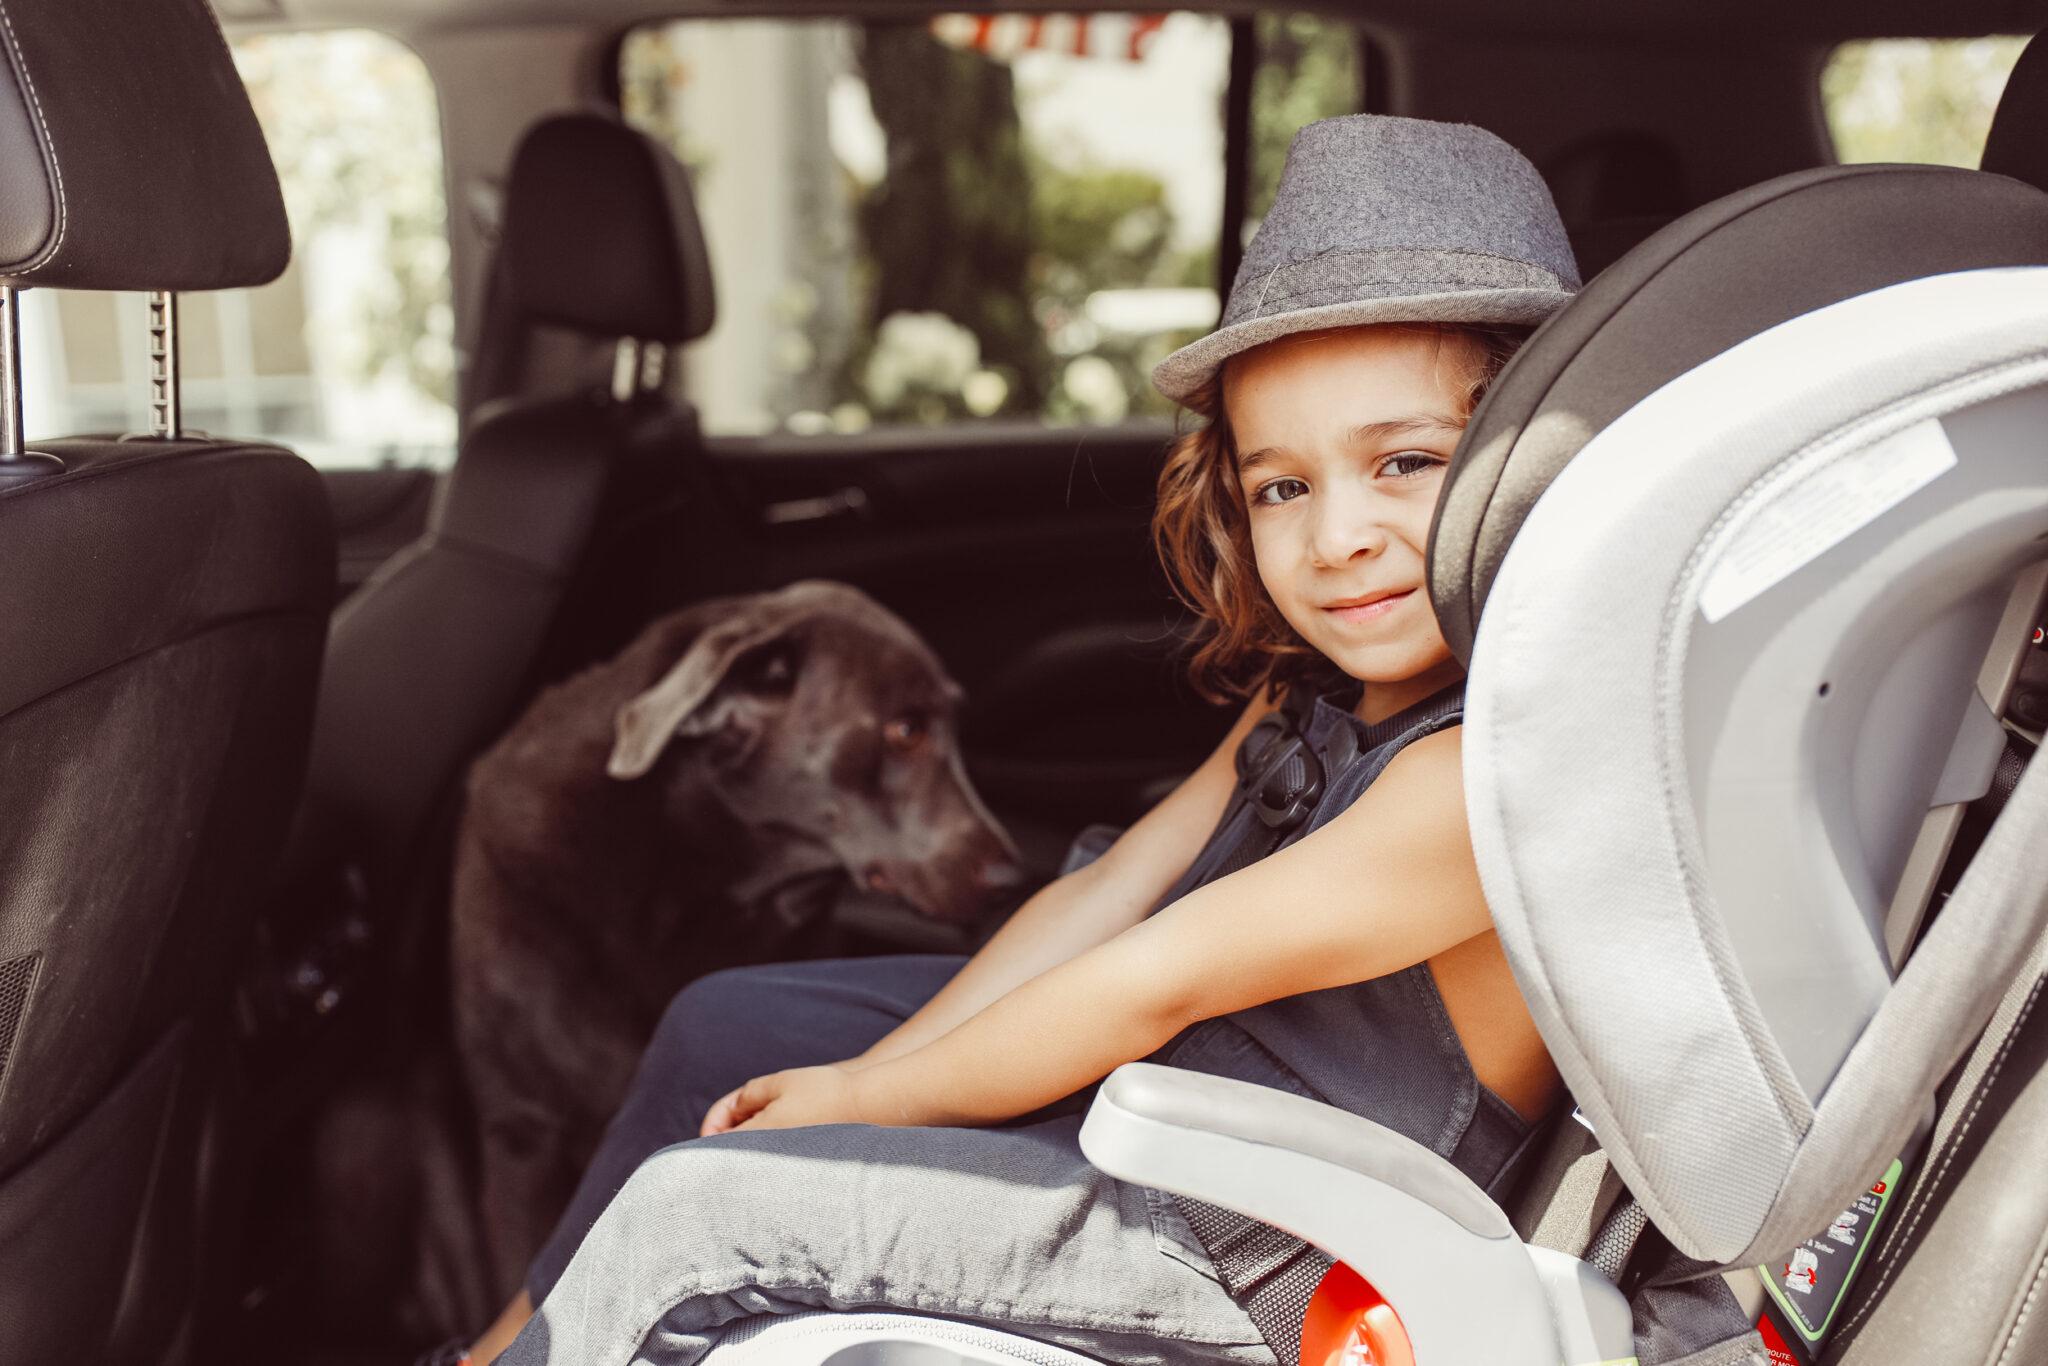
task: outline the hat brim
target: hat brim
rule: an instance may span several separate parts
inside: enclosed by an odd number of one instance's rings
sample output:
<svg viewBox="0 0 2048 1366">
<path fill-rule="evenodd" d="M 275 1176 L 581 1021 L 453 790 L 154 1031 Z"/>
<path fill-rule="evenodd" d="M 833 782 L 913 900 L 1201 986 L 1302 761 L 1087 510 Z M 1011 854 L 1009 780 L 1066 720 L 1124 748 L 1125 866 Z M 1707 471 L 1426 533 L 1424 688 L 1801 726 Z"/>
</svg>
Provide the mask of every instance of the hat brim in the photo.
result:
<svg viewBox="0 0 2048 1366">
<path fill-rule="evenodd" d="M 1428 295 L 1356 300 L 1254 318 L 1220 329 L 1164 358 L 1152 371 L 1153 386 L 1168 399 L 1184 404 L 1209 381 L 1226 360 L 1249 349 L 1297 333 L 1368 324 L 1408 322 L 1530 324 L 1541 323 L 1576 296 L 1570 291 L 1541 289 L 1467 290 Z"/>
</svg>

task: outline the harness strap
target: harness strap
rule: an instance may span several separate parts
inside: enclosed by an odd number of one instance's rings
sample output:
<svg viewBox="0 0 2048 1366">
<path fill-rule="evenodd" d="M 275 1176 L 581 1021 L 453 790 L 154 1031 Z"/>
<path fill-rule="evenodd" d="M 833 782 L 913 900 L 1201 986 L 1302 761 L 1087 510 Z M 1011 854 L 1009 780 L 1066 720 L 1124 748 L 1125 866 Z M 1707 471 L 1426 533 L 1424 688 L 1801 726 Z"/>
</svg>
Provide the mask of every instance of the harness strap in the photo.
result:
<svg viewBox="0 0 2048 1366">
<path fill-rule="evenodd" d="M 1328 1254 L 1290 1234 L 1239 1213 L 1189 1198 L 1175 1197 L 1187 1222 L 1210 1256 L 1218 1280 L 1251 1321 L 1283 1366 L 1299 1366 L 1301 1330 L 1310 1302 L 1334 1261 Z"/>
</svg>

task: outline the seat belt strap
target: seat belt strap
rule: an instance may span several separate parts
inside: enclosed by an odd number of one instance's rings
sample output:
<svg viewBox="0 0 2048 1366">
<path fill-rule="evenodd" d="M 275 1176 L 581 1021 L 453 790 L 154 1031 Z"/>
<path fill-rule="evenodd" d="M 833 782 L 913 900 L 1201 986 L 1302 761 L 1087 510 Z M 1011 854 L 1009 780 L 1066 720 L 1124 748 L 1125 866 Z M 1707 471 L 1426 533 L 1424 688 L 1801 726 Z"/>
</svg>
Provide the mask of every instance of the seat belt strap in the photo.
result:
<svg viewBox="0 0 2048 1366">
<path fill-rule="evenodd" d="M 1611 1281 L 1621 1283 L 1630 1258 L 1648 1222 L 1646 1211 L 1632 1195 L 1624 1194 L 1610 1211 L 1582 1258 L 1595 1266 Z"/>
</svg>

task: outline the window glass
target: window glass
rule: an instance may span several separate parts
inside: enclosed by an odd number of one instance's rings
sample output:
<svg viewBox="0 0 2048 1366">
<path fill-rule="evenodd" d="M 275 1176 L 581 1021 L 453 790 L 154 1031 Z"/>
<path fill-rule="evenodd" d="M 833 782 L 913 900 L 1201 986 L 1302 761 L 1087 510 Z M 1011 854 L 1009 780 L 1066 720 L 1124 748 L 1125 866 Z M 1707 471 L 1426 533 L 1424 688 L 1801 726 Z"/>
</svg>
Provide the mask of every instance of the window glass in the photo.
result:
<svg viewBox="0 0 2048 1366">
<path fill-rule="evenodd" d="M 1990 37 L 1964 40 L 1897 39 L 1851 42 L 1834 49 L 1821 77 L 1823 102 L 1837 157 L 1844 163 L 1877 162 L 1937 163 L 1972 168 L 1978 165 L 1998 98 L 2026 40 L 2022 37 Z"/>
<path fill-rule="evenodd" d="M 685 359 L 686 383 L 710 431 L 857 431 L 874 422 L 928 422 L 1000 416 L 1103 422 L 1167 409 L 1142 380 L 1152 361 L 1215 321 L 1213 274 L 1222 178 L 1221 98 L 1228 67 L 1228 24 L 1210 16 L 943 16 L 928 23 L 684 21 L 636 30 L 622 48 L 622 91 L 627 118 L 669 144 L 693 168 L 720 293 L 717 330 Z"/>
<path fill-rule="evenodd" d="M 448 464 L 453 457 L 453 333 L 438 118 L 432 83 L 418 57 L 394 40 L 366 31 L 251 36 L 232 47 L 276 164 L 293 233 L 293 262 L 280 279 L 259 289 L 183 294 L 180 299 L 183 418 L 190 429 L 277 440 L 324 465 Z M 147 429 L 145 307 L 141 295 L 31 289 L 23 297 L 25 417 L 31 435 Z"/>
<path fill-rule="evenodd" d="M 1258 14 L 1255 21 L 1258 56 L 1252 92 L 1252 137 L 1245 236 L 1246 242 L 1272 204 L 1286 155 L 1296 131 L 1307 123 L 1363 109 L 1363 47 L 1355 27 L 1321 14 L 1264 12 Z"/>
<path fill-rule="evenodd" d="M 670 146 L 692 170 L 719 289 L 719 324 L 684 360 L 685 384 L 711 432 L 856 432 L 872 424 L 1002 417 L 1100 423 L 1171 411 L 1145 378 L 1158 358 L 1215 325 L 1230 25 L 1213 15 L 944 15 L 925 23 L 691 19 L 636 29 L 621 48 L 621 89 L 626 118 Z M 1259 146 L 1292 137 L 1283 123 L 1355 107 L 1355 43 L 1276 16 L 1281 49 L 1260 73 Z"/>
</svg>

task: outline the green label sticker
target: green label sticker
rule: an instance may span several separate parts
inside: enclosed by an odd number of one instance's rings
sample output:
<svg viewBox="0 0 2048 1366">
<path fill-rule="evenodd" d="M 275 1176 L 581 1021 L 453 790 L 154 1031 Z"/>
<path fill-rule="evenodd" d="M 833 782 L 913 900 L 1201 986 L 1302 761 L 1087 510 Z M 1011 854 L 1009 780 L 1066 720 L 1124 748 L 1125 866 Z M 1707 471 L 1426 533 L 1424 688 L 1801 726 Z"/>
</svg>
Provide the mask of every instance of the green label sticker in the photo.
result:
<svg viewBox="0 0 2048 1366">
<path fill-rule="evenodd" d="M 1756 1267 L 1769 1295 L 1808 1346 L 1818 1345 L 1827 1334 L 1895 1192 L 1902 1172 L 1902 1162 L 1893 1160 L 1882 1177 L 1820 1235 L 1799 1245 L 1781 1265 Z"/>
</svg>

